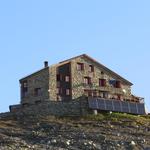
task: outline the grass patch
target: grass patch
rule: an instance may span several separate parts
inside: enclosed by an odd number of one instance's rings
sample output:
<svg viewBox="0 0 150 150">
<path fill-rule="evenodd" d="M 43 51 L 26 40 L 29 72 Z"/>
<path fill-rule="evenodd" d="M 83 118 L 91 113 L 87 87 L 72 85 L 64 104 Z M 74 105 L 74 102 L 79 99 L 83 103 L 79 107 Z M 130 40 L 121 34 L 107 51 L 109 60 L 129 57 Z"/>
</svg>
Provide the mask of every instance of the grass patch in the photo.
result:
<svg viewBox="0 0 150 150">
<path fill-rule="evenodd" d="M 82 118 L 85 120 L 100 121 L 106 121 L 121 122 L 119 121 L 124 122 L 134 122 L 134 124 L 137 124 L 142 125 L 146 123 L 149 123 L 150 125 L 150 117 L 148 116 L 149 117 L 145 116 L 139 116 L 130 114 L 122 113 L 118 113 L 112 112 L 114 113 L 100 113 L 97 115 L 88 115 Z"/>
</svg>

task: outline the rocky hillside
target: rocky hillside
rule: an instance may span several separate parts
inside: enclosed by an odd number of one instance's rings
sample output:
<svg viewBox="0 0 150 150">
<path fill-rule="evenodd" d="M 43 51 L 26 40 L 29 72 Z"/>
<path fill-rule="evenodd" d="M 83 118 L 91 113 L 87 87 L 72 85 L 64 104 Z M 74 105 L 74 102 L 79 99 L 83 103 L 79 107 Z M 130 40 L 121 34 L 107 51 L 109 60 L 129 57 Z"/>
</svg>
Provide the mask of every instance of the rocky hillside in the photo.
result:
<svg viewBox="0 0 150 150">
<path fill-rule="evenodd" d="M 90 115 L 85 117 L 80 118 L 76 117 L 71 117 L 57 118 L 52 116 L 42 117 L 32 116 L 8 117 L 0 119 L 0 150 L 68 150 L 129 150 L 150 150 L 150 116 L 135 116 L 124 114 L 111 113 L 113 114 L 100 114 L 97 116 Z"/>
</svg>

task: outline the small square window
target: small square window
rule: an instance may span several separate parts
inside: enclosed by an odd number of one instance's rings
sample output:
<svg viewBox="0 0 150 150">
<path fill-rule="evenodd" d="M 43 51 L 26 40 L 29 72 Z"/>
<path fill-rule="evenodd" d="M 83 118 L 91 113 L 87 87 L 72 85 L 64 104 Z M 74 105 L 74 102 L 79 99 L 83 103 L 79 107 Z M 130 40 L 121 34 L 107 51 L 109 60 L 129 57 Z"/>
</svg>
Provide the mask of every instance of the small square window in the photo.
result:
<svg viewBox="0 0 150 150">
<path fill-rule="evenodd" d="M 66 95 L 70 95 L 70 89 L 66 89 Z"/>
<path fill-rule="evenodd" d="M 92 83 L 91 81 L 91 78 L 89 77 L 84 77 L 84 82 L 87 86 L 88 85 Z"/>
<path fill-rule="evenodd" d="M 34 91 L 34 95 L 37 96 L 41 96 L 42 94 L 42 92 L 41 88 L 35 88 Z"/>
<path fill-rule="evenodd" d="M 57 93 L 58 95 L 62 94 L 62 88 L 57 88 L 56 94 Z"/>
<path fill-rule="evenodd" d="M 70 81 L 70 76 L 65 76 L 65 81 L 68 82 Z"/>
<path fill-rule="evenodd" d="M 28 83 L 26 79 L 25 81 L 23 81 L 21 85 L 22 85 L 23 89 L 24 88 L 28 87 Z"/>
<path fill-rule="evenodd" d="M 106 79 L 99 79 L 99 86 L 103 87 L 106 86 Z"/>
<path fill-rule="evenodd" d="M 77 70 L 81 71 L 84 70 L 84 64 L 82 63 L 77 63 Z"/>
</svg>

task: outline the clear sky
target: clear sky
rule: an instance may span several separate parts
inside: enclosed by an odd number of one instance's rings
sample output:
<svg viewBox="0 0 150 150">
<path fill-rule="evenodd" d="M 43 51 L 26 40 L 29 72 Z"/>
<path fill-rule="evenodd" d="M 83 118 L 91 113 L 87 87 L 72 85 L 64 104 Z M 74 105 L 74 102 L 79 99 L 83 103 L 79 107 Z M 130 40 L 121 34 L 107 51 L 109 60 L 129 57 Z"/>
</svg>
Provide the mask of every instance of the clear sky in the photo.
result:
<svg viewBox="0 0 150 150">
<path fill-rule="evenodd" d="M 150 64 L 150 0 L 0 0 L 0 67 L 1 71 L 0 80 L 1 85 L 0 88 L 0 112 L 8 111 L 8 106 L 14 104 L 18 104 L 20 100 L 19 79 L 26 75 L 31 73 L 43 67 L 43 61 L 48 60 L 50 65 L 65 59 L 85 53 L 89 55 L 127 79 L 133 83 L 133 93 L 141 97 L 145 97 L 146 105 L 150 109 L 150 69 L 148 69 Z"/>
</svg>

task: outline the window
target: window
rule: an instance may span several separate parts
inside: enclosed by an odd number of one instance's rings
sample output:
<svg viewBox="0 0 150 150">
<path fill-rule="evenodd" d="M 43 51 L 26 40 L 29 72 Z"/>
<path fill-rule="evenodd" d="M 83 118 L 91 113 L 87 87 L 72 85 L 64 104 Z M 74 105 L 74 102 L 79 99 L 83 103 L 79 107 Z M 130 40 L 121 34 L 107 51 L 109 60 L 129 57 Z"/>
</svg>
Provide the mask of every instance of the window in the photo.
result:
<svg viewBox="0 0 150 150">
<path fill-rule="evenodd" d="M 70 81 L 70 76 L 65 76 L 65 81 L 68 82 Z"/>
<path fill-rule="evenodd" d="M 84 70 L 84 64 L 82 63 L 77 63 L 77 70 L 81 71 Z"/>
<path fill-rule="evenodd" d="M 115 87 L 117 88 L 121 88 L 121 82 L 120 81 L 116 81 Z"/>
<path fill-rule="evenodd" d="M 41 96 L 42 94 L 42 92 L 41 88 L 35 88 L 34 91 L 34 95 L 37 96 Z"/>
<path fill-rule="evenodd" d="M 93 65 L 89 65 L 89 70 L 90 72 L 94 72 L 94 66 Z"/>
<path fill-rule="evenodd" d="M 108 98 L 108 92 L 103 92 L 103 98 Z"/>
<path fill-rule="evenodd" d="M 22 82 L 21 85 L 22 97 L 26 97 L 28 92 L 28 84 L 27 80 L 26 80 Z"/>
<path fill-rule="evenodd" d="M 70 95 L 70 89 L 66 89 L 66 95 Z"/>
<path fill-rule="evenodd" d="M 28 86 L 28 84 L 27 80 L 26 80 L 22 82 L 22 87 L 24 88 Z"/>
<path fill-rule="evenodd" d="M 22 89 L 22 95 L 23 99 L 25 97 L 27 97 L 28 90 L 29 89 L 26 88 Z"/>
<path fill-rule="evenodd" d="M 99 97 L 102 98 L 108 98 L 109 94 L 107 93 L 109 92 L 99 91 Z"/>
<path fill-rule="evenodd" d="M 106 79 L 99 79 L 99 86 L 103 87 L 106 86 Z"/>
<path fill-rule="evenodd" d="M 57 81 L 60 81 L 60 76 L 61 75 L 57 74 Z"/>
<path fill-rule="evenodd" d="M 88 85 L 91 84 L 91 78 L 89 77 L 84 77 L 84 84 Z"/>
<path fill-rule="evenodd" d="M 62 94 L 62 88 L 57 88 L 56 94 L 57 92 L 58 96 L 60 94 Z"/>
<path fill-rule="evenodd" d="M 62 81 L 62 77 L 64 77 L 60 74 L 57 74 L 57 81 Z"/>
</svg>

